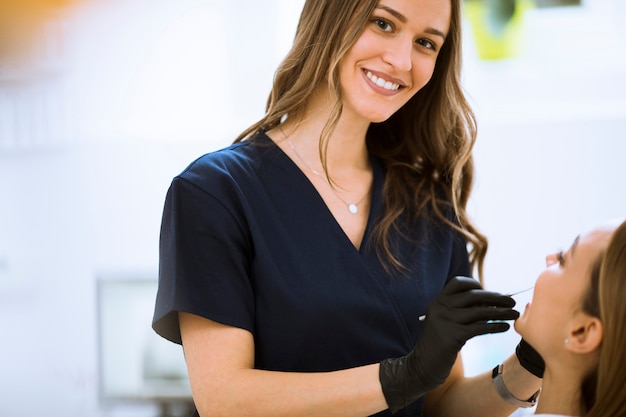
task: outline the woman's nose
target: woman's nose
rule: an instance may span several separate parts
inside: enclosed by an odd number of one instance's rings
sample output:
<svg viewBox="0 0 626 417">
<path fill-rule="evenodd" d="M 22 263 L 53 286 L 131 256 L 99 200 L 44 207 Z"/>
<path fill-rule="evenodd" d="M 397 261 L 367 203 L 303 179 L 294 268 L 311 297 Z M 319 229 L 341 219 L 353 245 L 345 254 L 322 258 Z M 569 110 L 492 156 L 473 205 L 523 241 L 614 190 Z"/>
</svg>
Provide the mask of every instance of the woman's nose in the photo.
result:
<svg viewBox="0 0 626 417">
<path fill-rule="evenodd" d="M 410 71 L 412 68 L 412 63 L 413 41 L 412 40 L 398 38 L 388 46 L 382 58 L 389 64 L 399 71 Z"/>
<path fill-rule="evenodd" d="M 545 260 L 546 264 L 546 267 L 549 267 L 557 263 L 558 263 L 558 259 L 557 254 L 551 254 L 547 255 Z"/>
</svg>

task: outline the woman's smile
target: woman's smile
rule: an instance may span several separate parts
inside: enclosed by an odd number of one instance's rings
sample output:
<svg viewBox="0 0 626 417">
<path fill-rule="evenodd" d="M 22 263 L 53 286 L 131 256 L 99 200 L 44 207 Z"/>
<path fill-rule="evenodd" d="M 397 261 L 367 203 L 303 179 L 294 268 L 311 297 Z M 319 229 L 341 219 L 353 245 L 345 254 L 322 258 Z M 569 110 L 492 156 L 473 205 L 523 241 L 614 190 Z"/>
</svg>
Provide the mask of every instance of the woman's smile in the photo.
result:
<svg viewBox="0 0 626 417">
<path fill-rule="evenodd" d="M 392 95 L 396 93 L 399 89 L 404 87 L 404 83 L 399 80 L 392 79 L 392 77 L 379 73 L 374 74 L 371 70 L 363 70 L 367 79 L 371 82 L 373 89 L 378 92 L 385 95 Z"/>
</svg>

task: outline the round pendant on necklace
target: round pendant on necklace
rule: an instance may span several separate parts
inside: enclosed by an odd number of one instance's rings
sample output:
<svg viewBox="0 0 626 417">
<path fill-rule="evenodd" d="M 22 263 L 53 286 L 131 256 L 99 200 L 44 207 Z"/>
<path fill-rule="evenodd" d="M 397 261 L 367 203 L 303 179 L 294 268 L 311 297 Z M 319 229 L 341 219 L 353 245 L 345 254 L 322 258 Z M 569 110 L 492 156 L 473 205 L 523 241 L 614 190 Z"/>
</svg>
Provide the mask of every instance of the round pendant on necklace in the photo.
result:
<svg viewBox="0 0 626 417">
<path fill-rule="evenodd" d="M 356 204 L 352 203 L 350 204 L 348 204 L 348 210 L 349 210 L 351 214 L 357 214 L 358 212 L 358 208 Z"/>
</svg>

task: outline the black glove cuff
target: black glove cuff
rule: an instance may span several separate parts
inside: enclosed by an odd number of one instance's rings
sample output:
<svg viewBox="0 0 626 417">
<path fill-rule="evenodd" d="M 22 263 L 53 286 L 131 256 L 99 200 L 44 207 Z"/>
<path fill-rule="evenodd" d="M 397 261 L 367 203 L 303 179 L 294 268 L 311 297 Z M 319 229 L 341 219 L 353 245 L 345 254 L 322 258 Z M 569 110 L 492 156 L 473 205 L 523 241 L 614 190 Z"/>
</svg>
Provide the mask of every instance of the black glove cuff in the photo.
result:
<svg viewBox="0 0 626 417">
<path fill-rule="evenodd" d="M 544 361 L 535 349 L 522 338 L 516 348 L 516 355 L 520 363 L 523 367 L 534 375 L 540 378 L 543 378 L 545 367 Z"/>
<path fill-rule="evenodd" d="M 379 377 L 383 393 L 392 414 L 404 408 L 424 395 L 427 391 L 415 375 L 411 375 L 410 370 L 412 366 L 407 363 L 411 360 L 410 355 L 398 358 L 386 359 L 380 362 Z"/>
</svg>

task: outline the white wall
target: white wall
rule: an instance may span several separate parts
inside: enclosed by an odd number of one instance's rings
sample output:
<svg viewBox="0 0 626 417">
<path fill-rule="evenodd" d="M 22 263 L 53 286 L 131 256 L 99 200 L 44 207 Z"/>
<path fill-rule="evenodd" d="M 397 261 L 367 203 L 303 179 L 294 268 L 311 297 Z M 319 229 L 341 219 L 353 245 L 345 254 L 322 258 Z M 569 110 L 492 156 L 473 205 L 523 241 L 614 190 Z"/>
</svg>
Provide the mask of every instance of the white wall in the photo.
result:
<svg viewBox="0 0 626 417">
<path fill-rule="evenodd" d="M 95 300 L 96 278 L 103 273 L 143 274 L 156 271 L 158 232 L 163 201 L 170 179 L 197 155 L 229 143 L 235 134 L 262 114 L 274 67 L 290 43 L 300 2 L 285 0 L 269 4 L 251 0 L 232 2 L 189 0 L 179 2 L 115 1 L 86 3 L 71 20 L 64 79 L 57 93 L 72 105 L 72 125 L 60 139 L 46 146 L 8 146 L 0 150 L 0 326 L 3 336 L 0 358 L 0 417 L 152 415 L 153 408 L 103 408 L 98 404 Z M 563 12 L 538 11 L 531 13 L 523 56 L 510 62 L 479 62 L 467 38 L 465 84 L 479 117 L 480 133 L 476 147 L 477 179 L 470 213 L 492 241 L 486 267 L 486 286 L 495 290 L 512 291 L 532 285 L 547 253 L 568 245 L 576 234 L 614 216 L 626 216 L 626 167 L 626 91 L 625 12 L 621 0 L 590 0 L 580 9 Z M 469 342 L 465 358 L 468 374 L 492 368 L 518 341 L 513 334 Z M 185 48 L 177 48 L 176 39 L 184 39 Z"/>
<path fill-rule="evenodd" d="M 626 50 L 625 41 L 626 2 L 587 1 L 579 8 L 532 10 L 526 17 L 525 38 L 521 54 L 517 59 L 499 62 L 486 62 L 473 59 L 472 43 L 468 43 L 465 70 L 465 86 L 478 116 L 479 136 L 475 149 L 476 183 L 470 209 L 474 219 L 491 240 L 485 268 L 485 283 L 488 288 L 505 292 L 512 292 L 530 287 L 543 268 L 546 255 L 568 247 L 577 235 L 615 217 L 626 217 L 626 97 Z M 474 374 L 493 367 L 511 352 L 519 338 L 513 331 L 505 335 L 491 336 L 470 341 L 465 350 L 466 373 Z M 515 298 L 521 310 L 532 295 L 527 293 Z"/>
</svg>

